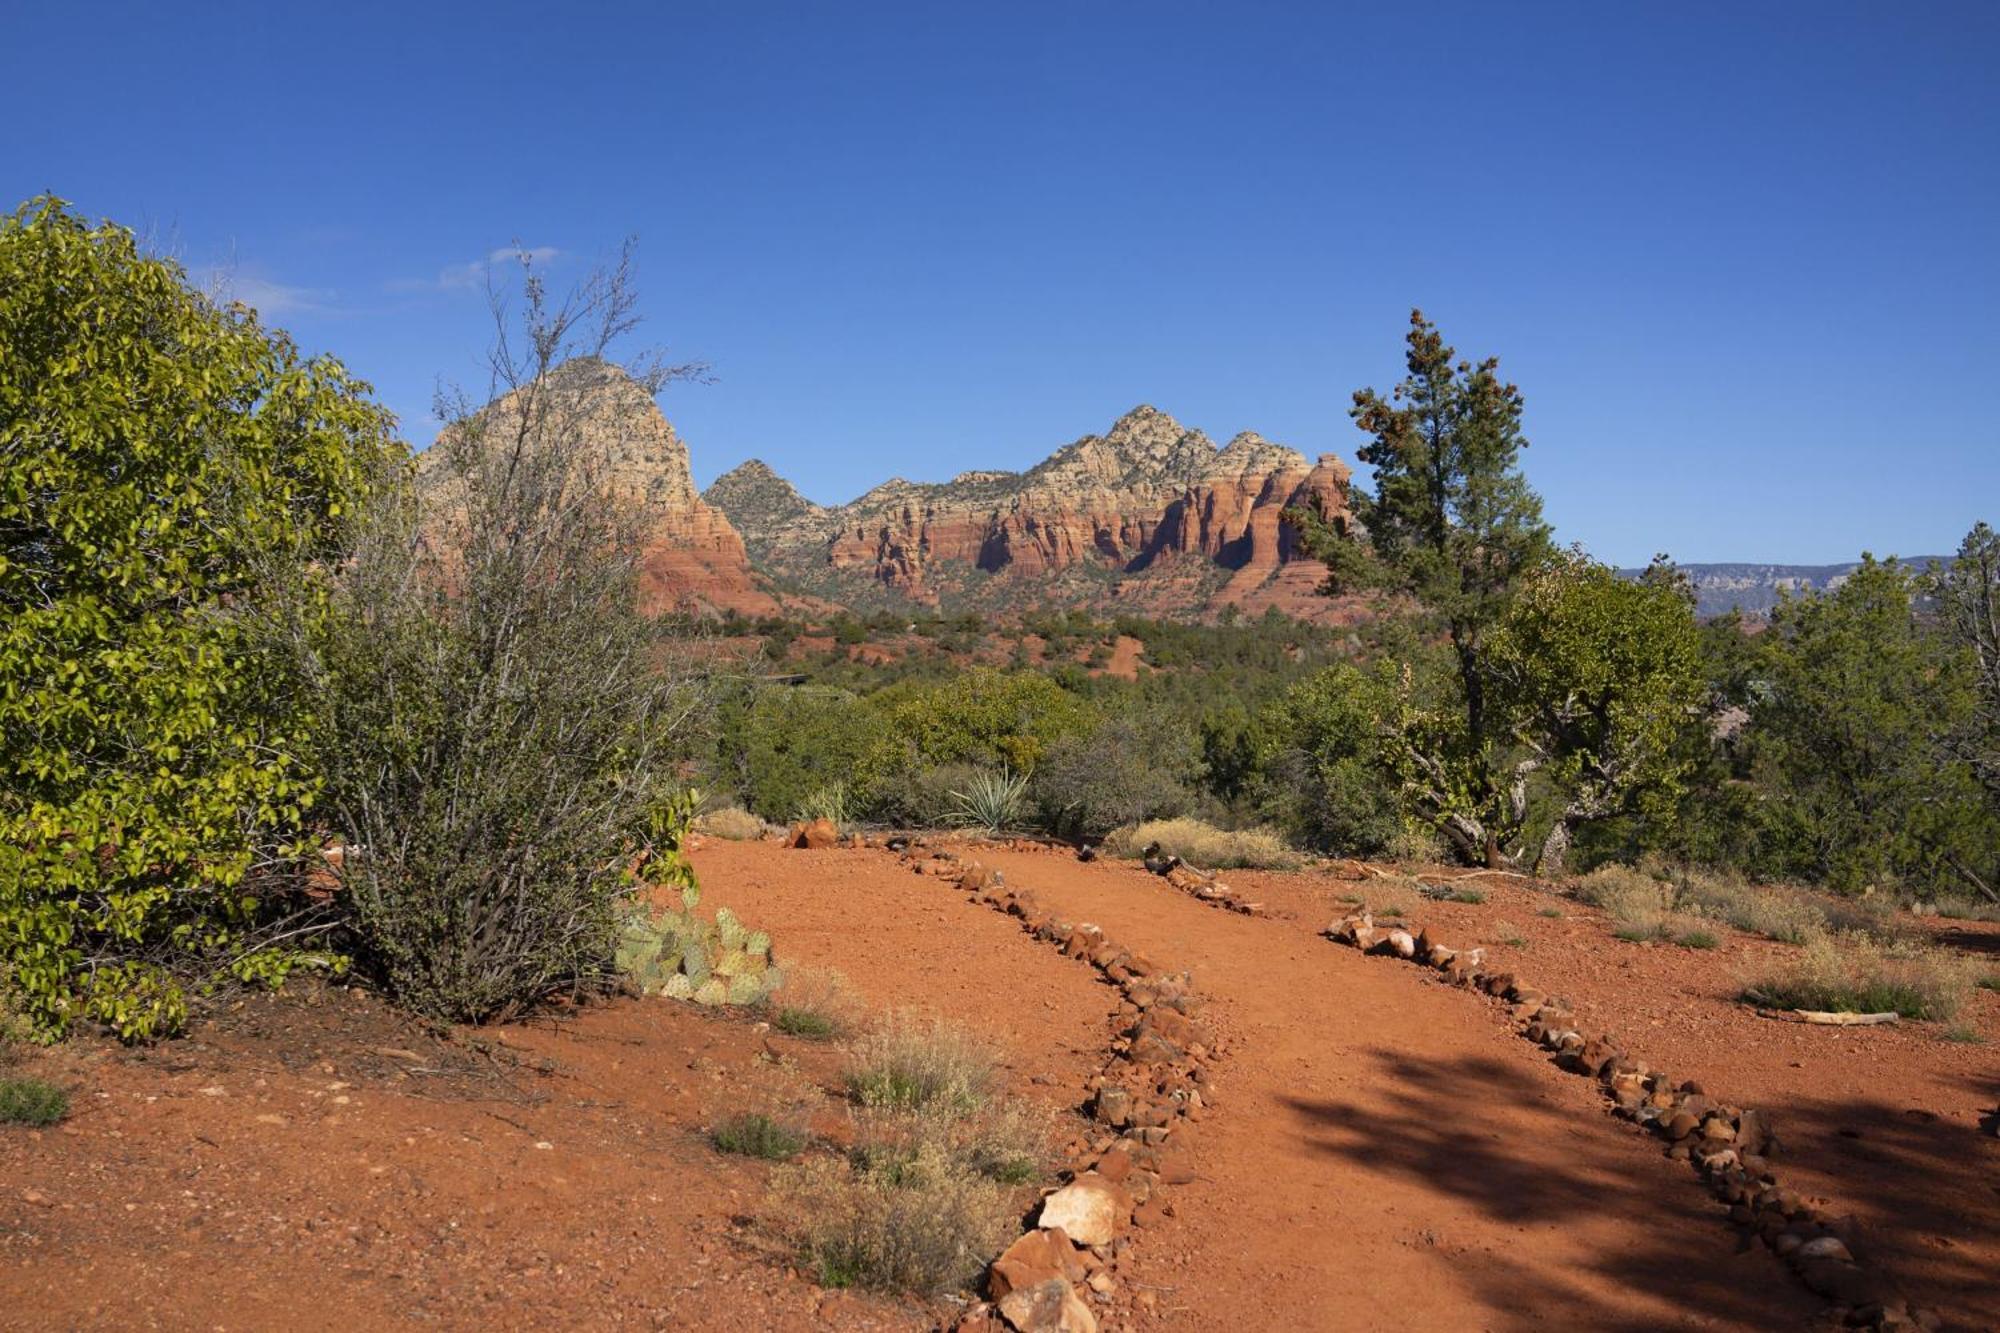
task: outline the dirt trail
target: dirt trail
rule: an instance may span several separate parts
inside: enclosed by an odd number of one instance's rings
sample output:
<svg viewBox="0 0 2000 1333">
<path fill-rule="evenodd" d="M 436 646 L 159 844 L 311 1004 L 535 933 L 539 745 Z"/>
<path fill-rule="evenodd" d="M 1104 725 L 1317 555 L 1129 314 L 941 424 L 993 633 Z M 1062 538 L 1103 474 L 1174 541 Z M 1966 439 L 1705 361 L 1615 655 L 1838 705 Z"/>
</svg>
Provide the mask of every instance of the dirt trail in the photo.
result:
<svg viewBox="0 0 2000 1333">
<path fill-rule="evenodd" d="M 1239 917 L 1201 903 L 1125 866 L 1081 865 L 1044 854 L 978 852 L 1060 914 L 1098 923 L 1123 943 L 1192 970 L 1232 1051 L 1217 1073 L 1217 1109 L 1201 1125 L 1196 1155 L 1206 1177 L 1177 1195 L 1178 1220 L 1139 1239 L 1130 1279 L 1155 1295 L 1157 1326 L 1208 1329 L 1462 1329 L 1799 1327 L 1820 1308 L 1762 1249 L 1743 1252 L 1683 1169 L 1660 1158 L 1656 1147 L 1603 1115 L 1590 1087 L 1544 1064 L 1477 1003 L 1388 964 L 1329 946 L 1301 922 Z M 935 880 L 913 876 L 883 852 L 785 853 L 808 875 L 847 861 L 905 881 L 911 904 L 964 900 Z M 711 884 L 794 872 L 767 847 L 719 849 L 704 857 Z M 1019 1004 L 1019 991 L 976 996 L 975 1011 Z"/>
</svg>

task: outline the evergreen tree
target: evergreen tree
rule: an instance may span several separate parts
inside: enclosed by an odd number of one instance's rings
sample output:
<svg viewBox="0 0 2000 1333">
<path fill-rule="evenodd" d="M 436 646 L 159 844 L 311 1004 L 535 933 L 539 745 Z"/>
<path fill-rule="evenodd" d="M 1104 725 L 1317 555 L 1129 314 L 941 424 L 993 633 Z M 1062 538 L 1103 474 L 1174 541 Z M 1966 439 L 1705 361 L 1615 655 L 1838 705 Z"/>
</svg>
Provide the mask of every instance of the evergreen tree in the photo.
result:
<svg viewBox="0 0 2000 1333">
<path fill-rule="evenodd" d="M 1411 313 L 1404 378 L 1386 399 L 1370 388 L 1356 392 L 1351 416 L 1371 438 L 1358 455 L 1375 470 L 1375 492 L 1353 490 L 1351 526 L 1309 512 L 1292 515 L 1306 550 L 1330 566 L 1329 593 L 1374 587 L 1410 598 L 1449 645 L 1455 676 L 1448 700 L 1408 704 L 1401 769 L 1416 804 L 1467 857 L 1493 866 L 1505 863 L 1527 817 L 1525 791 L 1510 750 L 1509 723 L 1497 710 L 1490 640 L 1526 577 L 1551 555 L 1550 528 L 1542 521 L 1540 501 L 1520 471 L 1523 399 L 1518 387 L 1499 378 L 1497 359 L 1463 362 L 1419 310 Z"/>
</svg>

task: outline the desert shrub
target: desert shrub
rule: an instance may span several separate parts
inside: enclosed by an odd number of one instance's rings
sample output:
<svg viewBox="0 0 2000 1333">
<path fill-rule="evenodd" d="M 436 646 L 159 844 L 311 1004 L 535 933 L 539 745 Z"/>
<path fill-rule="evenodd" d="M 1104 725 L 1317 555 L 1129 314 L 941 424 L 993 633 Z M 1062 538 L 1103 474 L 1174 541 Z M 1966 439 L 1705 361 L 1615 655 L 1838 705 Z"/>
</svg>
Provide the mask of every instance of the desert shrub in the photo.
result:
<svg viewBox="0 0 2000 1333">
<path fill-rule="evenodd" d="M 799 1125 L 786 1122 L 762 1112 L 740 1112 L 727 1117 L 711 1129 L 710 1140 L 719 1151 L 774 1161 L 788 1160 L 798 1155 L 808 1143 L 808 1136 Z"/>
<path fill-rule="evenodd" d="M 1630 942 L 1669 941 L 1699 930 L 1698 914 L 1685 899 L 1677 882 L 1619 864 L 1600 866 L 1578 882 L 1575 892 L 1580 900 L 1605 910 L 1614 923 L 1613 937 Z"/>
<path fill-rule="evenodd" d="M 1026 778 L 1007 769 L 976 771 L 962 789 L 950 792 L 952 806 L 946 821 L 954 826 L 997 834 L 1025 827 L 1031 810 Z"/>
<path fill-rule="evenodd" d="M 1116 831 L 1103 845 L 1114 856 L 1136 858 L 1151 844 L 1157 843 L 1164 854 L 1178 856 L 1191 865 L 1203 869 L 1253 868 L 1258 869 L 1287 869 L 1296 867 L 1302 858 L 1270 829 L 1222 830 L 1197 819 L 1187 818 L 1153 821 Z"/>
<path fill-rule="evenodd" d="M 789 1035 L 816 1040 L 843 1038 L 857 1029 L 861 1019 L 861 1003 L 843 974 L 830 969 L 801 967 L 787 970 L 776 998 L 772 1026 Z"/>
<path fill-rule="evenodd" d="M 857 1042 L 845 1077 L 850 1095 L 863 1107 L 965 1114 L 984 1103 L 996 1070 L 991 1052 L 973 1038 L 940 1020 L 898 1014 Z"/>
<path fill-rule="evenodd" d="M 1713 932 L 1703 929 L 1694 929 L 1681 932 L 1674 937 L 1674 942 L 1686 948 L 1698 950 L 1710 950 L 1719 946 L 1719 939 Z"/>
<path fill-rule="evenodd" d="M 763 837 L 766 826 L 762 819 L 737 806 L 727 806 L 703 813 L 695 823 L 695 830 L 703 834 L 731 841 L 752 841 Z"/>
<path fill-rule="evenodd" d="M 1295 686 L 1258 718 L 1256 779 L 1252 785 L 1261 805 L 1294 840 L 1320 850 L 1367 857 L 1389 852 L 1404 824 L 1396 779 L 1386 766 L 1380 735 L 1389 705 L 1381 681 L 1349 664 L 1329 668 Z"/>
<path fill-rule="evenodd" d="M 1737 929 L 1787 943 L 1803 943 L 1812 933 L 1827 928 L 1828 912 L 1805 894 L 1780 888 L 1753 885 L 1728 872 L 1708 872 L 1684 868 L 1671 872 L 1680 889 L 1680 900 L 1698 909 L 1702 915 L 1726 922 Z"/>
<path fill-rule="evenodd" d="M 841 823 L 850 813 L 849 795 L 866 798 L 891 764 L 895 753 L 876 709 L 848 692 L 814 687 L 774 687 L 758 691 L 740 720 L 724 734 L 723 741 L 732 751 L 718 760 L 736 770 L 728 775 L 750 809 L 768 820 L 792 820 L 811 806 L 825 807 L 838 791 Z"/>
<path fill-rule="evenodd" d="M 1956 1015 L 1971 990 L 1977 969 L 1971 961 L 1915 940 L 1885 941 L 1865 934 L 1825 932 L 1809 937 L 1798 957 L 1783 967 L 1751 981 L 1743 993 L 1748 1001 L 1776 1008 L 1850 1012 L 1894 1012 L 1912 1019 L 1948 1019 Z"/>
<path fill-rule="evenodd" d="M 820 1285 L 831 1287 L 859 1286 L 928 1295 L 972 1285 L 1016 1229 L 1018 1211 L 1005 1188 L 961 1163 L 941 1144 L 925 1143 L 913 1155 L 857 1163 L 820 1157 L 780 1171 L 774 1183 L 774 1199 L 781 1228 L 796 1242 Z"/>
<path fill-rule="evenodd" d="M 1960 1024 L 1949 1027 L 1943 1034 L 1946 1040 L 1962 1044 L 1984 1044 L 1984 1037 L 1977 1029 L 1969 1025 Z"/>
<path fill-rule="evenodd" d="M 1050 745 L 1034 775 L 1034 796 L 1046 825 L 1060 836 L 1100 839 L 1122 825 L 1185 815 L 1194 808 L 1197 798 L 1194 787 L 1200 773 L 1199 737 L 1183 723 L 1167 717 L 1121 715 L 1104 720 L 1085 734 L 1062 737 Z"/>
<path fill-rule="evenodd" d="M 852 804 L 850 787 L 845 781 L 834 781 L 812 789 L 795 807 L 791 816 L 792 821 L 810 822 L 825 820 L 843 829 L 849 823 Z"/>
<path fill-rule="evenodd" d="M 1483 891 L 1476 889 L 1460 888 L 1452 891 L 1449 896 L 1449 901 L 1457 903 L 1475 905 L 1485 903 L 1486 895 Z"/>
<path fill-rule="evenodd" d="M 931 684 L 911 682 L 891 686 L 871 698 L 916 768 L 954 762 L 1032 773 L 1049 747 L 1064 736 L 1082 734 L 1093 724 L 1089 705 L 1047 676 L 1031 672 L 1004 673 L 977 668 Z"/>
<path fill-rule="evenodd" d="M 1990 922 L 2000 921 L 2000 903 L 1968 897 L 1949 896 L 1940 898 L 1932 905 L 1938 915 L 1951 919 Z"/>
<path fill-rule="evenodd" d="M 39 1079 L 5 1076 L 0 1076 L 0 1124 L 18 1124 L 33 1127 L 44 1127 L 57 1123 L 68 1113 L 69 1095 L 60 1087 Z"/>
<path fill-rule="evenodd" d="M 304 621 L 325 623 L 326 570 L 340 557 L 347 511 L 385 478 L 399 453 L 389 416 L 336 360 L 308 357 L 242 306 L 219 307 L 190 286 L 178 264 L 143 254 L 131 232 L 110 223 L 95 227 L 46 196 L 0 218 L 0 957 L 22 1017 L 47 1038 L 79 1018 L 106 1023 L 128 1040 L 168 1034 L 184 1021 L 190 989 L 221 978 L 276 980 L 315 943 L 296 873 L 316 784 L 305 754 L 309 722 L 284 659 L 260 631 L 264 603 L 281 588 Z"/>
<path fill-rule="evenodd" d="M 552 305 L 531 275 L 524 283 L 523 332 L 493 355 L 499 393 L 485 408 L 449 404 L 450 423 L 427 452 L 417 491 L 408 501 L 378 506 L 337 594 L 336 630 L 303 638 L 312 710 L 323 724 L 316 758 L 326 781 L 323 815 L 361 855 L 344 860 L 339 873 L 366 963 L 405 1006 L 437 1020 L 480 1021 L 612 979 L 634 851 L 650 847 L 669 866 L 685 824 L 675 779 L 701 706 L 703 669 L 640 610 L 638 511 L 612 487 L 610 440 L 645 429 L 660 376 L 619 370 L 601 358 L 630 317 L 622 271 L 592 279 L 567 303 Z"/>
</svg>

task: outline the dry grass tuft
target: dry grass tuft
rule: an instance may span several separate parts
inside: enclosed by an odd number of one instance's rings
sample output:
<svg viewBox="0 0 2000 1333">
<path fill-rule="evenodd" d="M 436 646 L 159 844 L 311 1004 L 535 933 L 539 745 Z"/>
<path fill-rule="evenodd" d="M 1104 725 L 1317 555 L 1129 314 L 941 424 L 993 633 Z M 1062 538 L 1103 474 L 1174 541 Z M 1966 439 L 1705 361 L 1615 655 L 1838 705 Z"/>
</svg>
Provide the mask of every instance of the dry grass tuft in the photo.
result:
<svg viewBox="0 0 2000 1333">
<path fill-rule="evenodd" d="M 842 973 L 828 968 L 800 967 L 784 971 L 782 985 L 772 998 L 774 1028 L 788 1035 L 815 1040 L 845 1039 L 860 1028 L 863 1014 L 862 1000 Z"/>
<path fill-rule="evenodd" d="M 966 1168 L 938 1144 L 923 1144 L 912 1155 L 855 1162 L 822 1157 L 780 1170 L 774 1182 L 774 1205 L 781 1226 L 798 1245 L 820 1284 L 829 1287 L 866 1286 L 874 1289 L 932 1294 L 971 1286 L 1014 1232 L 1018 1212 L 1004 1187 Z"/>
<path fill-rule="evenodd" d="M 1129 858 L 1139 857 L 1148 845 L 1158 843 L 1164 854 L 1177 856 L 1194 867 L 1206 870 L 1243 868 L 1262 869 L 1293 869 L 1304 859 L 1271 829 L 1222 830 L 1192 817 L 1148 821 L 1114 831 L 1105 841 L 1104 848 L 1111 855 Z"/>
<path fill-rule="evenodd" d="M 1911 1019 L 1950 1019 L 1959 1012 L 1975 984 L 1978 968 L 1972 960 L 1913 940 L 1887 941 L 1859 932 L 1826 933 L 1810 936 L 1799 956 L 1784 968 L 1752 980 L 1743 993 L 1747 1001 L 1776 1008 L 1865 1013 L 1894 1012 Z"/>
<path fill-rule="evenodd" d="M 995 1073 L 994 1059 L 984 1044 L 938 1019 L 926 1020 L 900 1013 L 856 1043 L 847 1076 L 848 1092 L 857 1103 L 869 1108 L 967 1115 L 986 1101 Z"/>
<path fill-rule="evenodd" d="M 1047 1115 L 991 1093 L 996 1069 L 982 1044 L 939 1022 L 900 1015 L 856 1044 L 846 1079 L 855 1107 L 855 1145 L 844 1159 L 820 1158 L 781 1170 L 774 1182 L 774 1208 L 782 1230 L 797 1244 L 821 1284 L 932 1294 L 973 1284 L 1017 1228 L 1021 1205 L 1011 1189 L 1044 1175 L 1051 1159 L 1051 1131 Z"/>
<path fill-rule="evenodd" d="M 705 835 L 732 841 L 753 841 L 762 838 L 768 830 L 765 822 L 757 816 L 739 807 L 732 805 L 709 811 L 701 815 L 694 823 L 695 831 Z"/>
</svg>

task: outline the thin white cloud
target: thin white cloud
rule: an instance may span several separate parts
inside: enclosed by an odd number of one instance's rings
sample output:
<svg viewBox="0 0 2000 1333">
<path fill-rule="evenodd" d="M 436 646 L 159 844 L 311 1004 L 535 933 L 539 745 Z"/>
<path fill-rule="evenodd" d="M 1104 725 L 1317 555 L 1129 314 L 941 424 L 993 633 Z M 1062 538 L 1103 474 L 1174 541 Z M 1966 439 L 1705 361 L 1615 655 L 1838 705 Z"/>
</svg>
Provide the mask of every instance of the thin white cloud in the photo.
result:
<svg viewBox="0 0 2000 1333">
<path fill-rule="evenodd" d="M 447 266 L 433 279 L 404 279 L 392 281 L 388 286 L 394 291 L 456 291 L 473 290 L 482 287 L 496 266 L 516 265 L 524 262 L 537 266 L 547 265 L 563 253 L 554 246 L 519 247 L 509 246 L 494 249 L 483 258 Z"/>
<path fill-rule="evenodd" d="M 197 274 L 202 290 L 219 302 L 238 301 L 266 317 L 325 311 L 336 303 L 339 294 L 331 289 L 306 287 L 277 282 L 255 271 L 235 266 L 214 266 Z"/>
</svg>

